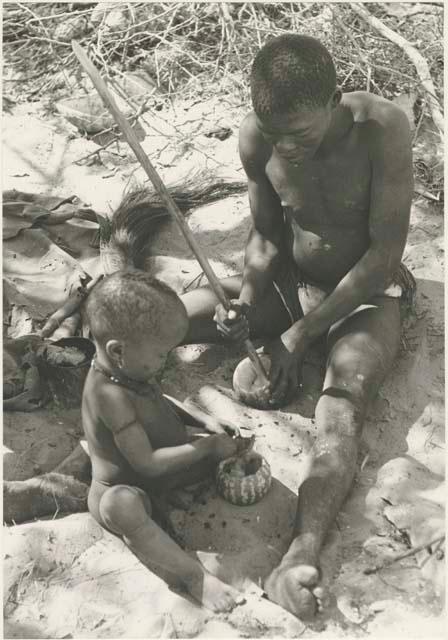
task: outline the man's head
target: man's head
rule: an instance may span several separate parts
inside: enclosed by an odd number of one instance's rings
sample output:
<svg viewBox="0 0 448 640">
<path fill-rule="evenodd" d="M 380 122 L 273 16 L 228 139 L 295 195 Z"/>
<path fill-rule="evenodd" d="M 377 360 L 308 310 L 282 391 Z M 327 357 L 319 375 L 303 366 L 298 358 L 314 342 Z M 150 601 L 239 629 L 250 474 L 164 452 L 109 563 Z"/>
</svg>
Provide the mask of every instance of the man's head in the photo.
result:
<svg viewBox="0 0 448 640">
<path fill-rule="evenodd" d="M 86 304 L 86 312 L 89 325 L 99 351 L 105 355 L 113 367 L 122 369 L 125 374 L 136 379 L 146 380 L 161 369 L 170 350 L 179 344 L 185 336 L 188 326 L 188 321 L 185 307 L 175 292 L 166 284 L 139 270 L 117 272 L 105 278 L 97 284 L 89 295 Z"/>
<path fill-rule="evenodd" d="M 314 38 L 296 34 L 285 34 L 267 42 L 257 55 L 253 64 L 251 76 L 251 93 L 253 106 L 263 134 L 276 148 L 279 154 L 292 161 L 300 161 L 313 155 L 322 141 L 330 123 L 332 109 L 339 103 L 341 94 L 336 85 L 336 73 L 332 57 L 326 48 Z"/>
</svg>

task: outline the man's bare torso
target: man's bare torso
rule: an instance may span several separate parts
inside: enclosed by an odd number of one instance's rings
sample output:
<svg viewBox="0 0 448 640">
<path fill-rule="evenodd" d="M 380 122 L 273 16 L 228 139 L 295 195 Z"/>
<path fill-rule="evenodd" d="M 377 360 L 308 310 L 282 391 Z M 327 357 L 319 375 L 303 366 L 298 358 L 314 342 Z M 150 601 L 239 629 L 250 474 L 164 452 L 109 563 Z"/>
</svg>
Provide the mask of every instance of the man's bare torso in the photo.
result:
<svg viewBox="0 0 448 640">
<path fill-rule="evenodd" d="M 287 227 L 286 242 L 303 278 L 318 285 L 336 285 L 342 278 L 359 260 L 369 247 L 369 220 L 370 190 L 372 171 L 369 156 L 371 145 L 375 143 L 375 116 L 384 117 L 384 111 L 395 106 L 384 100 L 363 91 L 344 95 L 342 105 L 352 117 L 352 123 L 346 135 L 333 146 L 330 152 L 323 157 L 316 157 L 297 166 L 282 158 L 273 150 L 265 166 L 265 172 L 280 200 L 284 209 Z"/>
</svg>

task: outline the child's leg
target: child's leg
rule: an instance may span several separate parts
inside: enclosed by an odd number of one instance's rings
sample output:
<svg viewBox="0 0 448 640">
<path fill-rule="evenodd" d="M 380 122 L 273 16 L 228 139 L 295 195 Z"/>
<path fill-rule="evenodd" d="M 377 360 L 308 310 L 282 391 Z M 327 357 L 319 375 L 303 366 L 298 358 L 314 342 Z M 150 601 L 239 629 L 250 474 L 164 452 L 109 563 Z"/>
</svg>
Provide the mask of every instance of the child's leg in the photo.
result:
<svg viewBox="0 0 448 640">
<path fill-rule="evenodd" d="M 216 612 L 228 611 L 238 604 L 239 594 L 231 587 L 225 584 L 207 572 L 200 563 L 185 553 L 151 518 L 151 506 L 149 498 L 142 489 L 126 485 L 116 485 L 112 487 L 104 487 L 104 492 L 99 498 L 98 483 L 89 497 L 89 508 L 94 516 L 99 516 L 99 522 L 112 532 L 122 537 L 126 544 L 145 566 L 151 568 L 155 567 L 176 577 L 191 595 L 205 606 Z"/>
</svg>

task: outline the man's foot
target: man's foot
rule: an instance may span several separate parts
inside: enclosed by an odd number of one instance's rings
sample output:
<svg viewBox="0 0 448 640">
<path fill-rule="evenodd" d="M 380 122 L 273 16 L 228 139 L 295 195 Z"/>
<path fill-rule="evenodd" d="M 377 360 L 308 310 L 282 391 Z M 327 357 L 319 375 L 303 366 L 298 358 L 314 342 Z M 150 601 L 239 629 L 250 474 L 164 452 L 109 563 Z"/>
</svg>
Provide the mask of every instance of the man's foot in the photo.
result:
<svg viewBox="0 0 448 640">
<path fill-rule="evenodd" d="M 205 570 L 201 577 L 190 581 L 187 585 L 187 589 L 192 596 L 204 606 L 217 613 L 228 612 L 237 606 L 245 602 L 244 596 L 232 587 L 226 584 Z"/>
<path fill-rule="evenodd" d="M 286 566 L 281 565 L 274 570 L 267 579 L 265 583 L 265 590 L 270 600 L 271 600 L 301 619 L 308 619 L 313 617 L 316 613 L 322 609 L 322 600 L 324 593 L 322 587 L 318 586 L 320 576 L 320 572 L 316 567 L 306 564 L 290 564 Z"/>
</svg>

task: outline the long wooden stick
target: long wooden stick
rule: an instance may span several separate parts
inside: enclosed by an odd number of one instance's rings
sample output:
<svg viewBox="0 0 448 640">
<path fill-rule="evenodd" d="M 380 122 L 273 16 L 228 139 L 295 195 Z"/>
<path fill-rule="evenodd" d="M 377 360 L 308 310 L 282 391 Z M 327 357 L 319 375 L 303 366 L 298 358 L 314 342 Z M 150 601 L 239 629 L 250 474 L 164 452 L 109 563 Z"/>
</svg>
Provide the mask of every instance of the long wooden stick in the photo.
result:
<svg viewBox="0 0 448 640">
<path fill-rule="evenodd" d="M 139 142 L 133 130 L 121 112 L 96 68 L 82 48 L 76 41 L 72 41 L 72 48 L 80 63 L 90 77 L 95 88 L 115 120 L 125 139 L 133 151 L 168 211 L 172 215 L 179 226 L 188 244 L 202 268 L 214 292 L 225 309 L 228 310 L 232 307 L 219 280 L 185 220 L 183 215 L 168 191 Z M 267 376 L 258 354 L 251 342 L 248 338 L 245 342 L 246 349 L 259 377 L 264 384 L 268 384 Z"/>
</svg>

